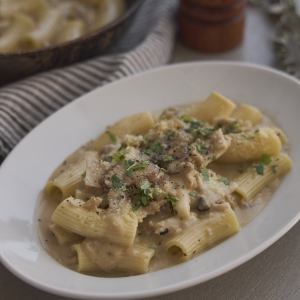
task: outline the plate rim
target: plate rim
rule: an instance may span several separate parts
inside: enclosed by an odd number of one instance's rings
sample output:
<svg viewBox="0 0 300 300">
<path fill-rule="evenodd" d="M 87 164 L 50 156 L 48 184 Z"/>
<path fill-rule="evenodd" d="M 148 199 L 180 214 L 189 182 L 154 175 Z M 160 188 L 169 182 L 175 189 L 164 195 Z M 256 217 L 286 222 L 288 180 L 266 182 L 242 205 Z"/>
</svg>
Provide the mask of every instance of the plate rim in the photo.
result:
<svg viewBox="0 0 300 300">
<path fill-rule="evenodd" d="M 222 267 L 198 277 L 185 279 L 179 283 L 171 284 L 165 287 L 154 288 L 150 291 L 133 293 L 134 292 L 109 294 L 81 293 L 78 292 L 74 293 L 70 290 L 49 286 L 47 283 L 39 281 L 23 274 L 20 270 L 12 265 L 4 258 L 0 251 L 0 261 L 6 269 L 23 281 L 32 286 L 40 290 L 60 296 L 71 297 L 75 299 L 79 299 L 83 297 L 87 299 L 135 299 L 143 297 L 152 297 L 166 294 L 182 290 L 213 279 L 222 275 L 234 269 L 250 260 L 265 250 L 277 241 L 291 229 L 300 219 L 300 210 L 294 218 L 290 220 L 287 224 L 258 246 L 244 254 L 239 258 L 229 263 L 224 264 Z M 113 85 L 132 80 L 150 73 L 158 73 L 168 69 L 174 69 L 183 67 L 196 66 L 200 67 L 209 65 L 214 66 L 230 66 L 254 69 L 278 75 L 295 83 L 300 87 L 300 80 L 292 76 L 274 68 L 253 63 L 233 61 L 228 61 L 217 60 L 213 61 L 198 61 L 179 63 L 161 66 L 132 75 L 120 79 L 97 88 L 75 99 L 46 118 L 34 128 L 26 135 L 22 139 L 14 148 L 4 160 L 0 168 L 0 173 L 3 173 L 3 168 L 10 160 L 16 149 L 21 146 L 24 140 L 28 138 L 55 114 L 60 113 L 69 106 L 81 101 L 85 101 L 86 97 L 102 88 Z"/>
</svg>

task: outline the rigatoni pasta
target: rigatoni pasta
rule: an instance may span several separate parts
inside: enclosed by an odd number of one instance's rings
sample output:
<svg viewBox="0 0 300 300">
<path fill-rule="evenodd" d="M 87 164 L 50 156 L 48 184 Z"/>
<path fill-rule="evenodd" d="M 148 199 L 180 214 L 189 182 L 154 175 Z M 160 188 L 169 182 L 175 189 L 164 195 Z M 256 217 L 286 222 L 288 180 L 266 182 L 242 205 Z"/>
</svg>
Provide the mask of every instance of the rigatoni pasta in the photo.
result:
<svg viewBox="0 0 300 300">
<path fill-rule="evenodd" d="M 263 119 L 263 115 L 256 107 L 249 105 L 245 104 L 241 104 L 235 109 L 232 115 L 232 117 L 239 120 L 248 121 L 252 123 L 253 125 L 257 125 L 261 123 Z"/>
<path fill-rule="evenodd" d="M 255 216 L 256 212 L 255 207 L 267 202 L 282 177 L 288 173 L 292 166 L 292 162 L 287 153 L 288 141 L 284 131 L 263 122 L 267 118 L 255 107 L 243 104 L 239 105 L 214 91 L 205 101 L 185 107 L 165 109 L 158 117 L 149 112 L 136 114 L 122 119 L 108 128 L 100 137 L 86 145 L 66 160 L 50 178 L 45 189 L 46 201 L 54 207 L 48 214 L 47 228 L 46 234 L 51 231 L 53 244 L 49 245 L 52 252 L 56 252 L 61 262 L 72 259 L 72 268 L 79 272 L 101 276 L 125 276 L 144 273 L 179 263 L 190 259 L 233 235 L 238 233 L 250 215 Z"/>
<path fill-rule="evenodd" d="M 165 246 L 171 254 L 179 255 L 180 259 L 186 260 L 190 259 L 193 255 L 198 254 L 213 245 L 223 240 L 239 231 L 239 223 L 235 214 L 228 203 L 219 206 L 217 211 L 211 212 L 195 222 L 195 223 L 181 232 L 180 234 L 176 235 L 166 242 Z"/>
<path fill-rule="evenodd" d="M 87 160 L 83 159 L 75 163 L 70 165 L 69 167 L 53 179 L 48 182 L 46 188 L 46 192 L 50 195 L 55 195 L 61 199 L 66 197 L 68 195 L 73 194 L 75 190 L 80 184 L 86 171 L 86 161 Z"/>
<path fill-rule="evenodd" d="M 82 236 L 84 237 L 99 238 L 105 238 L 109 241 L 116 242 L 122 245 L 132 245 L 136 234 L 137 226 L 137 218 L 134 213 L 130 212 L 118 213 L 120 214 L 114 213 L 106 214 L 102 211 L 100 209 L 96 210 L 84 206 L 85 202 L 72 198 L 67 198 L 57 207 L 52 216 L 53 223 L 67 230 Z"/>
<path fill-rule="evenodd" d="M 292 162 L 288 155 L 281 153 L 280 155 L 272 157 L 268 163 L 259 162 L 255 164 L 248 168 L 246 172 L 235 179 L 236 187 L 235 192 L 239 194 L 244 200 L 248 201 L 252 199 L 266 186 L 277 178 L 279 178 L 284 175 L 290 170 L 292 166 Z"/>
<path fill-rule="evenodd" d="M 75 269 L 79 272 L 84 273 L 94 273 L 100 270 L 99 269 L 98 267 L 89 257 L 82 249 L 82 244 L 74 244 L 71 248 L 76 254 L 76 260 L 77 260 Z"/>
<path fill-rule="evenodd" d="M 279 154 L 282 148 L 282 144 L 280 139 L 273 128 L 264 127 L 257 129 L 253 129 L 247 132 L 235 133 L 231 134 L 231 144 L 227 151 L 221 156 L 220 161 L 227 163 L 234 163 L 249 162 L 257 160 L 264 154 L 275 156 Z"/>
<path fill-rule="evenodd" d="M 213 92 L 205 101 L 197 103 L 187 107 L 185 111 L 186 114 L 201 120 L 205 121 L 212 122 L 216 119 L 220 118 L 229 117 L 233 112 L 236 106 L 231 100 L 216 92 Z"/>
<path fill-rule="evenodd" d="M 106 242 L 102 242 L 97 240 L 92 240 L 86 239 L 82 244 L 82 249 L 91 260 L 94 263 L 98 266 L 98 269 L 107 272 L 120 271 L 124 271 L 138 273 L 145 273 L 148 271 L 151 258 L 154 256 L 155 251 L 146 245 L 139 244 L 137 243 L 127 248 L 118 246 L 119 245 Z"/>
</svg>

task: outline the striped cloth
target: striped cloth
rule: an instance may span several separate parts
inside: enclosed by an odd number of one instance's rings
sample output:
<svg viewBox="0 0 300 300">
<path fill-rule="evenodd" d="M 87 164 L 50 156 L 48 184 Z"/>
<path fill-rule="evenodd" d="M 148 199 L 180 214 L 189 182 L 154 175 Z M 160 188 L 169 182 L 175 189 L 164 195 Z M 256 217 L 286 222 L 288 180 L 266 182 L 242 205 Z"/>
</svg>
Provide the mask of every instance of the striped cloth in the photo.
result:
<svg viewBox="0 0 300 300">
<path fill-rule="evenodd" d="M 165 64 L 169 61 L 173 50 L 175 30 L 174 21 L 174 11 L 176 7 L 176 0 L 166 0 L 162 1 L 152 0 L 146 0 L 141 8 L 131 27 L 122 39 L 115 47 L 112 55 L 99 57 L 72 66 L 43 73 L 4 87 L 0 89 L 0 160 L 2 161 L 15 145 L 31 130 L 43 120 L 57 110 L 78 97 L 98 87 L 132 74 Z M 120 54 L 116 54 L 128 50 Z"/>
</svg>

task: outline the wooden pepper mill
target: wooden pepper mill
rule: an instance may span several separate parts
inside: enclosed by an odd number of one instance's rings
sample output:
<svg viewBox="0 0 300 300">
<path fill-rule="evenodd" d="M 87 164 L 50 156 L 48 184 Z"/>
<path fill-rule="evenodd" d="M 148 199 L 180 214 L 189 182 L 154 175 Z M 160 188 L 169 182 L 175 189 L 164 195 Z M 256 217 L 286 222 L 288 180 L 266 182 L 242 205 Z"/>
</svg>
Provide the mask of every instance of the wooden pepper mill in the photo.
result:
<svg viewBox="0 0 300 300">
<path fill-rule="evenodd" d="M 246 0 L 181 0 L 179 14 L 179 19 L 180 37 L 183 43 L 191 48 L 204 52 L 211 53 L 216 53 L 226 51 L 234 48 L 240 44 L 243 38 L 245 23 Z"/>
</svg>

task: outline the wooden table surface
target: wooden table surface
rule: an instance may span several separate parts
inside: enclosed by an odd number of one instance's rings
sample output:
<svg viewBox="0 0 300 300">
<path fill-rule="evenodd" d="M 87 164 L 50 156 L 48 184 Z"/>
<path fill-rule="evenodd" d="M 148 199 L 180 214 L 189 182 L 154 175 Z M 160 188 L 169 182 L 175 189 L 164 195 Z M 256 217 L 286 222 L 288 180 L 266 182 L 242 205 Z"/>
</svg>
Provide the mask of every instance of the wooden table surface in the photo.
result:
<svg viewBox="0 0 300 300">
<path fill-rule="evenodd" d="M 300 300 L 300 224 L 298 223 L 292 230 L 267 250 L 243 265 L 228 273 L 210 281 L 192 288 L 168 295 L 152 298 L 156 300 L 198 300 L 202 299 L 209 300 L 265 300 Z M 272 51 L 272 46 L 270 37 L 273 31 L 272 26 L 263 15 L 253 9 L 249 9 L 248 14 L 247 27 L 245 39 L 243 45 L 239 48 L 226 54 L 218 55 L 201 55 L 185 48 L 181 45 L 177 43 L 174 58 L 174 62 L 194 61 L 205 60 L 225 60 L 244 61 L 266 65 L 274 66 L 274 57 Z M 0 300 L 61 300 L 66 298 L 54 296 L 38 290 L 22 282 L 0 265 Z"/>
</svg>

